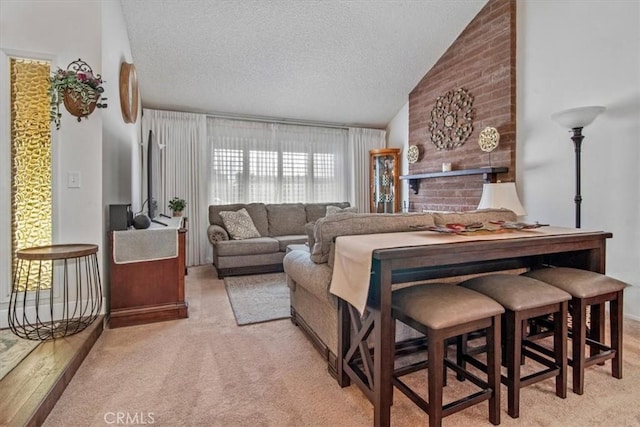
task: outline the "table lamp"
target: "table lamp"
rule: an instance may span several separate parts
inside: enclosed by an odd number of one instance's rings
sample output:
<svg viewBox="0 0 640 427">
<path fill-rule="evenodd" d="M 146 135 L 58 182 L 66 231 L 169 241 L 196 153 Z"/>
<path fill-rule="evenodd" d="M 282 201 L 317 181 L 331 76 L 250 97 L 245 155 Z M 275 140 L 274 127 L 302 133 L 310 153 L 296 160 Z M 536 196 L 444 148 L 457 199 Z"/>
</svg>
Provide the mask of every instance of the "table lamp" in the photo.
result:
<svg viewBox="0 0 640 427">
<path fill-rule="evenodd" d="M 487 183 L 483 184 L 483 193 L 477 209 L 507 209 L 513 211 L 518 217 L 526 215 L 526 212 L 518 197 L 514 182 Z"/>
</svg>

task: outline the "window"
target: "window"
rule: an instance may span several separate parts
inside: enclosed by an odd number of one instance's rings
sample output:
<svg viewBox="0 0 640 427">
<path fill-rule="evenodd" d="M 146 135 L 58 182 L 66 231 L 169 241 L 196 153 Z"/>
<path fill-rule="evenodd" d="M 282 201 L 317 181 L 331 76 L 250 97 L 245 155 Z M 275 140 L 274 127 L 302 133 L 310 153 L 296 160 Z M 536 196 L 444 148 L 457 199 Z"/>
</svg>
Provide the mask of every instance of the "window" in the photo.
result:
<svg viewBox="0 0 640 427">
<path fill-rule="evenodd" d="M 46 61 L 10 57 L 10 113 L 11 211 L 11 233 L 12 263 L 14 270 L 16 265 L 16 254 L 19 249 L 36 246 L 50 245 L 52 241 L 52 159 L 51 132 L 49 107 L 50 101 L 48 92 L 49 88 L 50 63 Z M 43 274 L 39 280 L 41 289 L 50 287 L 51 271 L 51 263 L 44 263 L 44 271 L 38 272 L 35 265 L 31 272 L 22 272 L 21 276 L 26 280 L 29 275 L 31 284 L 35 282 L 34 275 Z"/>
<path fill-rule="evenodd" d="M 210 203 L 218 204 L 261 202 L 266 203 L 301 203 L 344 201 L 348 200 L 348 184 L 346 176 L 347 130 L 340 129 L 216 119 L 208 119 L 208 136 L 212 149 L 212 162 Z"/>
</svg>

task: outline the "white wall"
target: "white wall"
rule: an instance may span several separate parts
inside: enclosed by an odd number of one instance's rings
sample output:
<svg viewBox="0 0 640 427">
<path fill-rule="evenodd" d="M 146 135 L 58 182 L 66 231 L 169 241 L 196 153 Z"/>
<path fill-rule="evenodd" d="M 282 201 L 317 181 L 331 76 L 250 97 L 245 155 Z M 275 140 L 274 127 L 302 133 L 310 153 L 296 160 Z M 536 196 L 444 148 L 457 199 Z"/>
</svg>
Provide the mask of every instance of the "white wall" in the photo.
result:
<svg viewBox="0 0 640 427">
<path fill-rule="evenodd" d="M 90 117 L 79 122 L 64 110 L 61 120 L 61 130 L 52 129 L 53 153 L 54 243 L 79 243 L 102 244 L 102 122 L 101 111 L 97 110 Z M 80 58 L 89 64 L 97 74 L 102 70 L 100 3 L 93 2 L 21 1 L 2 1 L 0 6 L 0 48 L 27 53 L 41 53 L 54 58 L 54 65 L 65 69 L 69 63 Z M 81 188 L 67 188 L 67 171 L 79 171 L 81 176 Z M 0 314 L 0 326 L 6 325 L 6 315 Z M 3 272 L 0 280 L 8 281 L 7 272 Z M 10 253 L 3 252 L 2 257 L 10 257 Z M 7 242 L 2 242 L 3 248 Z"/>
<path fill-rule="evenodd" d="M 101 111 L 97 110 L 90 117 L 79 122 L 62 108 L 61 130 L 52 130 L 57 157 L 54 161 L 54 186 L 58 188 L 53 197 L 58 208 L 54 214 L 57 219 L 55 237 L 57 243 L 80 242 L 101 244 L 101 233 L 98 224 L 102 224 L 101 199 L 102 161 L 102 122 Z M 27 52 L 45 53 L 56 57 L 54 65 L 65 69 L 69 63 L 80 58 L 89 64 L 97 74 L 101 72 L 101 35 L 100 4 L 93 2 L 79 2 L 29 1 L 2 1 L 0 38 L 3 48 Z M 67 171 L 79 171 L 81 175 L 81 188 L 66 188 Z"/>
<path fill-rule="evenodd" d="M 103 197 L 108 204 L 132 203 L 134 210 L 139 210 L 141 202 L 141 131 L 140 116 L 142 109 L 139 104 L 137 122 L 133 124 L 125 124 L 121 111 L 119 91 L 119 81 L 120 67 L 123 62 L 134 63 L 131 51 L 127 30 L 122 11 L 120 2 L 115 0 L 102 0 L 102 21 L 103 25 L 102 44 L 103 78 L 109 83 L 106 87 L 104 95 L 109 98 L 109 108 L 103 112 L 103 146 L 104 164 L 109 166 L 104 168 Z"/>
<path fill-rule="evenodd" d="M 578 2 L 566 0 L 551 2 L 518 1 L 517 29 L 517 165 L 519 189 L 529 219 L 565 226 L 574 226 L 574 151 L 569 131 L 549 119 L 552 113 L 574 107 L 590 105 L 604 105 L 608 110 L 582 131 L 585 137 L 582 146 L 582 228 L 609 231 L 615 236 L 607 242 L 607 274 L 635 285 L 625 293 L 625 314 L 640 320 L 640 174 L 638 170 L 640 153 L 640 2 L 620 0 Z"/>
<path fill-rule="evenodd" d="M 99 245 L 99 267 L 103 275 L 103 289 L 108 288 L 104 274 L 106 266 L 105 226 L 105 211 L 109 203 L 140 202 L 140 183 L 135 181 L 141 174 L 136 169 L 139 161 L 137 148 L 139 125 L 125 125 L 120 112 L 118 85 L 119 69 L 122 59 L 132 63 L 131 53 L 119 1 L 115 0 L 92 1 L 26 0 L 0 0 L 0 50 L 53 58 L 53 67 L 66 68 L 69 63 L 80 58 L 89 64 L 96 73 L 102 74 L 108 106 L 106 110 L 98 109 L 86 119 L 79 122 L 62 108 L 61 130 L 52 130 L 54 157 L 53 165 L 54 209 L 54 243 L 89 243 Z M 0 236 L 0 256 L 3 267 L 10 264 L 10 235 L 4 231 Z M 67 171 L 79 171 L 81 175 L 81 188 L 66 188 Z M 0 289 L 10 289 L 11 270 L 4 267 L 0 274 Z M 7 327 L 6 302 L 0 305 L 0 327 Z M 8 134 L 5 128 L 0 134 L 0 150 L 9 147 Z M 4 121 L 8 115 L 6 99 L 2 98 L 0 105 L 0 116 Z M 2 173 L 0 189 L 6 189 L 11 176 Z M 0 231 L 9 228 L 9 216 L 3 215 Z M 3 151 L 0 157 L 6 158 L 7 153 Z"/>
<path fill-rule="evenodd" d="M 386 133 L 387 141 L 386 146 L 389 148 L 401 148 L 401 175 L 408 175 L 407 151 L 409 135 L 409 113 L 409 103 L 407 102 L 398 112 L 388 125 L 386 129 Z M 401 196 L 401 210 L 405 207 L 409 208 L 409 193 L 408 180 L 400 180 Z"/>
<path fill-rule="evenodd" d="M 102 182 L 103 204 L 103 247 L 108 248 L 108 204 L 131 204 L 135 213 L 141 209 L 141 163 L 142 159 L 140 107 L 136 124 L 125 124 L 120 107 L 119 84 L 120 67 L 123 62 L 134 63 L 125 22 L 120 2 L 115 0 L 102 0 L 102 77 L 106 81 L 104 94 L 108 99 L 109 107 L 102 112 L 103 122 L 102 134 L 103 144 L 103 178 Z M 109 264 L 109 253 L 105 250 L 102 257 L 106 269 Z M 105 270 L 104 281 L 109 281 L 109 272 Z"/>
</svg>

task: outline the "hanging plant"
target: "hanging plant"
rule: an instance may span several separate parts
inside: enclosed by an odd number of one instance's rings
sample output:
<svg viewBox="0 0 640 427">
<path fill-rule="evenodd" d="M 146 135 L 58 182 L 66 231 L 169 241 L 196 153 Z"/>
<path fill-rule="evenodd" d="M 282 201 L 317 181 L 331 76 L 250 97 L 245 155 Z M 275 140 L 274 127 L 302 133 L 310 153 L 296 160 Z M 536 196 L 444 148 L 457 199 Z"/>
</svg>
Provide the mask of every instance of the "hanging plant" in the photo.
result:
<svg viewBox="0 0 640 427">
<path fill-rule="evenodd" d="M 105 89 L 102 87 L 103 81 L 99 74 L 94 75 L 90 66 L 80 59 L 70 63 L 66 70 L 59 68 L 50 78 L 50 119 L 56 124 L 56 129 L 60 129 L 60 121 L 61 115 L 60 108 L 60 104 L 64 103 L 65 107 L 69 113 L 78 118 L 78 121 L 92 113 L 97 108 L 106 108 L 107 104 L 104 101 L 108 99 L 101 97 Z"/>
</svg>

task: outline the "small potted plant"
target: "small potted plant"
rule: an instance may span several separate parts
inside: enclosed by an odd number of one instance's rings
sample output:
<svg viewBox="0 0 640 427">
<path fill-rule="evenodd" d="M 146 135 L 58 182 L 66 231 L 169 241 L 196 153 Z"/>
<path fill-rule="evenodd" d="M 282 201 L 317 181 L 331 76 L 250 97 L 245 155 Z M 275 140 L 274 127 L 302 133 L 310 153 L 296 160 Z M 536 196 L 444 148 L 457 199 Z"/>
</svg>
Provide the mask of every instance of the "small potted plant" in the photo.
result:
<svg viewBox="0 0 640 427">
<path fill-rule="evenodd" d="M 169 201 L 168 206 L 173 212 L 173 216 L 182 216 L 182 212 L 186 206 L 186 201 L 183 199 L 176 197 L 175 197 Z"/>
<path fill-rule="evenodd" d="M 95 75 L 89 66 L 79 59 L 70 64 L 69 67 L 65 70 L 59 68 L 50 78 L 50 115 L 51 119 L 56 125 L 56 129 L 60 129 L 60 104 L 64 103 L 66 109 L 80 121 L 82 117 L 86 117 L 93 112 L 96 107 L 100 108 L 104 108 L 108 105 L 102 102 L 107 99 L 101 97 L 105 89 L 102 87 L 103 81 L 99 74 Z"/>
</svg>

